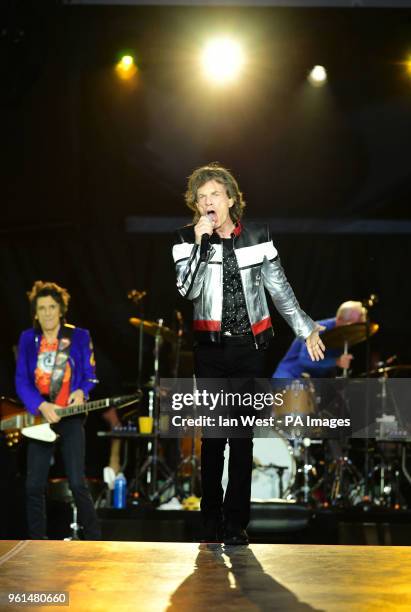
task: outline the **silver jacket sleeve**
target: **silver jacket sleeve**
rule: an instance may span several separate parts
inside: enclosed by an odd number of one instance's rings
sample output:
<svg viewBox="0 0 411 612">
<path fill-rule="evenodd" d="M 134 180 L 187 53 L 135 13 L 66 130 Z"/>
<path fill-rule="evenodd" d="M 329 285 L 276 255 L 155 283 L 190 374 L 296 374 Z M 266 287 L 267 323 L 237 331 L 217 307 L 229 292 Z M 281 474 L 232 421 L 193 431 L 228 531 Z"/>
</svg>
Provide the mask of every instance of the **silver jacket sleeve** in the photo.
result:
<svg viewBox="0 0 411 612">
<path fill-rule="evenodd" d="M 277 310 L 293 330 L 296 336 L 306 339 L 318 326 L 301 308 L 293 291 L 287 279 L 282 266 L 278 257 L 274 260 L 270 260 L 265 257 L 262 267 L 262 279 L 265 287 L 270 295 Z"/>
<path fill-rule="evenodd" d="M 177 279 L 177 289 L 182 296 L 188 299 L 193 300 L 200 295 L 203 285 L 208 262 L 213 255 L 215 250 L 212 246 L 208 251 L 206 261 L 200 262 L 200 246 L 196 244 L 181 243 L 183 244 L 173 246 L 173 257 L 175 262 Z M 188 255 L 188 257 L 179 258 L 182 255 Z"/>
</svg>

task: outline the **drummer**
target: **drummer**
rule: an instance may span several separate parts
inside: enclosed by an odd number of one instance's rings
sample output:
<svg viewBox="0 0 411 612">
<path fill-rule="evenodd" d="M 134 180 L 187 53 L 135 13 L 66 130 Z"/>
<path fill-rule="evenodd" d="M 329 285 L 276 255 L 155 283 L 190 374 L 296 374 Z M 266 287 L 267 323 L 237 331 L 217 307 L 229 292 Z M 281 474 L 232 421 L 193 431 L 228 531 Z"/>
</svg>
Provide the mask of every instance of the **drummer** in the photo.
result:
<svg viewBox="0 0 411 612">
<path fill-rule="evenodd" d="M 334 375 L 336 367 L 343 369 L 349 369 L 353 356 L 352 354 L 342 354 L 341 349 L 327 349 L 324 359 L 319 361 L 311 361 L 304 341 L 296 338 L 278 365 L 271 378 L 276 378 L 293 379 L 300 378 L 304 373 L 314 378 L 328 378 Z M 356 323 L 366 322 L 366 310 L 360 301 L 346 301 L 339 306 L 335 317 L 317 321 L 317 323 L 325 327 L 325 332 L 336 327 Z"/>
</svg>

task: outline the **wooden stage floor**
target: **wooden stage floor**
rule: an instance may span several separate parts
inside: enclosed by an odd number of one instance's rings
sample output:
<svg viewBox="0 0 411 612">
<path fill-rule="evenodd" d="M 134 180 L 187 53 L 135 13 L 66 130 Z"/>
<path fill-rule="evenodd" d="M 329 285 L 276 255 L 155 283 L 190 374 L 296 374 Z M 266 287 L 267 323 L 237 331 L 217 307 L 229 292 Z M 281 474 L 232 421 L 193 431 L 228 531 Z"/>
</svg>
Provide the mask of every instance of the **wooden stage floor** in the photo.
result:
<svg viewBox="0 0 411 612">
<path fill-rule="evenodd" d="M 116 612 L 121 611 L 157 612 L 164 611 L 230 611 L 243 612 L 263 610 L 284 612 L 333 611 L 350 612 L 411 610 L 411 547 L 384 547 L 258 544 L 247 547 L 222 547 L 218 545 L 179 543 L 25 541 L 0 541 L 0 576 L 1 610 L 67 610 Z M 69 591 L 70 607 L 50 606 L 10 606 L 5 603 L 8 592 Z"/>
</svg>

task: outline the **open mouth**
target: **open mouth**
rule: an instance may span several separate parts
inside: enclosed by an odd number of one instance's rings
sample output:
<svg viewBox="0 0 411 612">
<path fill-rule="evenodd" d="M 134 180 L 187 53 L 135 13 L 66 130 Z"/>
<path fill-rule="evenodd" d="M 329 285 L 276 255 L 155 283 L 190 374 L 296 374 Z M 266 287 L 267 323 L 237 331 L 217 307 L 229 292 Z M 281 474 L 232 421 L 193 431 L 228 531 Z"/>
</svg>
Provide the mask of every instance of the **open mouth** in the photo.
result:
<svg viewBox="0 0 411 612">
<path fill-rule="evenodd" d="M 217 215 L 214 210 L 210 210 L 208 211 L 207 212 L 207 216 L 210 220 L 212 223 L 216 223 L 217 219 Z"/>
</svg>

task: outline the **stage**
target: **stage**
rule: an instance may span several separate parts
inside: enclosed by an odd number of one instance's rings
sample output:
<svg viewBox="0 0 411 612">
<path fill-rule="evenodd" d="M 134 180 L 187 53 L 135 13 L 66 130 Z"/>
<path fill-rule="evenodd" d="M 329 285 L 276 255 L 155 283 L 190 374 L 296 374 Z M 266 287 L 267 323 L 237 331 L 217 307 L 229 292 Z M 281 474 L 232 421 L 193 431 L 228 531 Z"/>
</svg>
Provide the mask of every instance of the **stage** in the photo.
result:
<svg viewBox="0 0 411 612">
<path fill-rule="evenodd" d="M 0 541 L 0 580 L 2 599 L 1 610 L 17 609 L 16 605 L 5 605 L 8 592 L 48 591 L 69 593 L 69 609 L 95 611 L 116 610 L 120 611 L 221 610 L 253 611 L 257 610 L 347 612 L 409 610 L 411 606 L 411 547 L 276 545 L 251 545 L 247 547 L 223 547 L 218 545 L 163 543 L 28 541 Z M 42 610 L 55 610 L 55 606 L 40 606 Z M 33 610 L 40 607 L 24 605 L 24 609 Z"/>
</svg>

